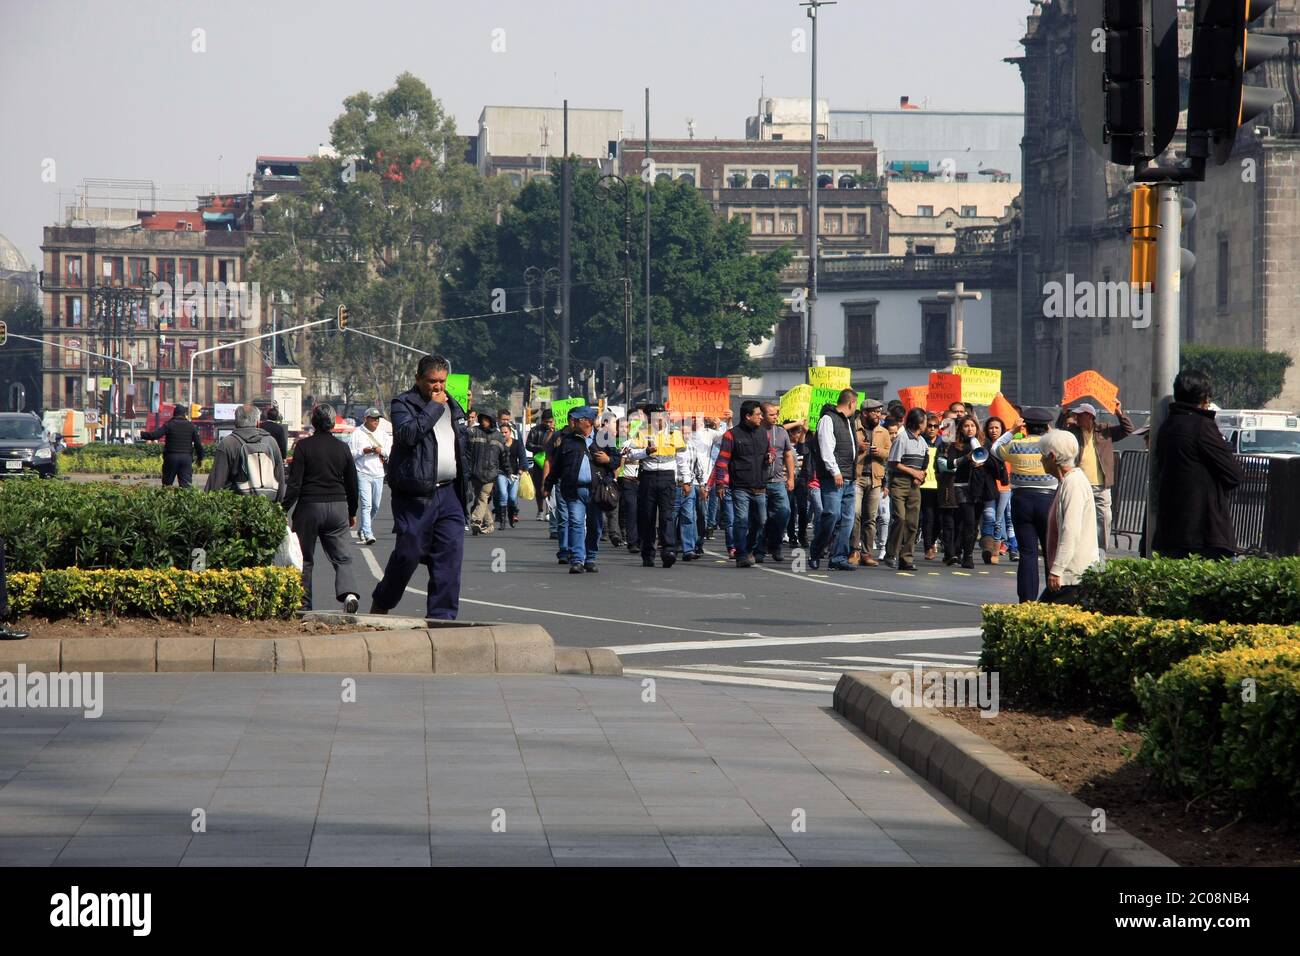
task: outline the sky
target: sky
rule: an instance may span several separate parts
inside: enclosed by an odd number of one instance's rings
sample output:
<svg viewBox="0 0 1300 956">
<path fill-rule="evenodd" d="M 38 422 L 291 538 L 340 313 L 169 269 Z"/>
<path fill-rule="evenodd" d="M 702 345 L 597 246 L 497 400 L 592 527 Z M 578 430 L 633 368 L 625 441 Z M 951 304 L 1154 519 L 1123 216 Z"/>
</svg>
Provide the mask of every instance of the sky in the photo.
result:
<svg viewBox="0 0 1300 956">
<path fill-rule="evenodd" d="M 630 134 L 643 135 L 644 88 L 651 88 L 651 135 L 685 138 L 691 117 L 697 138 L 740 138 L 760 96 L 808 96 L 810 66 L 808 52 L 795 52 L 792 31 L 810 25 L 797 0 L 472 0 L 59 0 L 0 0 L 0 130 L 0 231 L 38 266 L 43 226 L 53 224 L 83 178 L 147 179 L 168 187 L 244 189 L 256 155 L 308 155 L 324 141 L 345 97 L 362 89 L 381 93 L 404 70 L 421 77 L 464 133 L 474 133 L 483 105 L 560 106 L 623 109 Z M 818 92 L 834 109 L 896 107 L 901 94 L 935 109 L 1022 110 L 1023 97 L 1018 70 L 1002 58 L 1017 55 L 1030 0 L 843 0 L 819 13 Z"/>
</svg>

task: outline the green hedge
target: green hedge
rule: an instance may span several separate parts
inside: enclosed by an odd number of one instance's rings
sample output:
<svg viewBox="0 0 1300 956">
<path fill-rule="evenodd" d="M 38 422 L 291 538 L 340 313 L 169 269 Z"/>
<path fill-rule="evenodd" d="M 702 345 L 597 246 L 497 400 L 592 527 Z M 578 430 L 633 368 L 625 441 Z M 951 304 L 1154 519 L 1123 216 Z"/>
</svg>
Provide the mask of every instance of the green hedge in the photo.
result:
<svg viewBox="0 0 1300 956">
<path fill-rule="evenodd" d="M 161 475 L 163 446 L 160 442 L 127 445 L 104 443 L 91 443 L 76 449 L 66 450 L 60 457 L 60 467 L 63 472 L 97 474 Z M 196 473 L 206 472 L 211 467 L 211 455 L 206 455 L 202 463 L 194 468 Z"/>
<path fill-rule="evenodd" d="M 1153 768 L 1158 780 L 1167 787 L 1197 795 L 1213 792 L 1226 793 L 1253 811 L 1294 817 L 1300 802 L 1300 654 L 1300 643 L 1290 643 L 1271 647 L 1239 648 L 1219 653 L 1194 656 L 1174 666 L 1162 675 L 1141 680 L 1138 691 L 1147 722 L 1140 759 Z"/>
<path fill-rule="evenodd" d="M 16 614 L 58 618 L 98 614 L 190 620 L 196 617 L 226 614 L 245 619 L 289 619 L 299 610 L 304 596 L 300 573 L 294 568 L 261 567 L 236 570 L 210 570 L 202 572 L 179 570 L 57 570 L 9 575 L 8 582 L 11 608 Z"/>
<path fill-rule="evenodd" d="M 1175 620 L 1220 621 L 1248 624 L 1300 624 L 1300 556 L 1276 559 L 1248 558 L 1238 561 L 1116 559 L 1108 562 L 1104 570 L 1092 569 L 1084 573 L 1080 594 L 1082 608 L 1108 614 L 1133 615 Z"/>
<path fill-rule="evenodd" d="M 983 609 L 983 647 L 980 668 L 999 672 L 1002 691 L 1019 701 L 1074 707 L 1098 706 L 1117 711 L 1129 710 L 1136 704 L 1135 681 L 1146 674 L 1160 675 L 1179 662 L 1194 655 L 1242 646 L 1265 646 L 1300 641 L 1300 626 L 1248 625 L 1159 620 L 1147 617 L 1101 615 L 1063 606 L 1031 603 L 1019 605 L 986 605 Z"/>
<path fill-rule="evenodd" d="M 247 568 L 268 565 L 286 530 L 286 518 L 279 505 L 261 498 L 228 492 L 208 493 L 199 490 L 124 485 L 107 482 L 0 481 L 0 536 L 5 538 L 11 571 L 37 571 L 75 567 L 124 569 L 192 567 L 192 550 L 204 548 L 206 567 L 216 569 Z"/>
</svg>

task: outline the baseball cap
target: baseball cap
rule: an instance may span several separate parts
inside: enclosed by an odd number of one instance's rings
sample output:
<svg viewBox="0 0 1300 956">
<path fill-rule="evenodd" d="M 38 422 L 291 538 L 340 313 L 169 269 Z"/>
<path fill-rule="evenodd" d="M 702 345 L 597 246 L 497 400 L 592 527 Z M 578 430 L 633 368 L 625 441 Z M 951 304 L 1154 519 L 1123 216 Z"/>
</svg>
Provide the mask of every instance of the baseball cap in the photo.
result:
<svg viewBox="0 0 1300 956">
<path fill-rule="evenodd" d="M 1070 414 L 1077 414 L 1086 413 L 1092 415 L 1095 419 L 1097 416 L 1097 410 L 1091 403 L 1078 403 L 1070 409 Z"/>
<path fill-rule="evenodd" d="M 576 408 L 572 413 L 573 420 L 588 419 L 594 422 L 599 417 L 599 410 L 593 406 L 584 406 Z"/>
<path fill-rule="evenodd" d="M 366 418 L 382 418 L 382 412 L 376 407 L 370 407 L 365 411 L 364 416 Z"/>
</svg>

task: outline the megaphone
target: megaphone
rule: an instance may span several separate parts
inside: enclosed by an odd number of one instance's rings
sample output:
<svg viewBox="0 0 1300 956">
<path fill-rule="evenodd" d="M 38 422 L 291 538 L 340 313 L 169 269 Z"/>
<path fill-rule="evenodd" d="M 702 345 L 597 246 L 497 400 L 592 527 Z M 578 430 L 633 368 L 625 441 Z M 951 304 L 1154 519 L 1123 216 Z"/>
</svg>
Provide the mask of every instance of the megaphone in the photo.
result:
<svg viewBox="0 0 1300 956">
<path fill-rule="evenodd" d="M 972 462 L 978 465 L 983 463 L 989 458 L 989 453 L 987 449 L 982 447 L 977 447 L 972 450 L 970 454 Z"/>
</svg>

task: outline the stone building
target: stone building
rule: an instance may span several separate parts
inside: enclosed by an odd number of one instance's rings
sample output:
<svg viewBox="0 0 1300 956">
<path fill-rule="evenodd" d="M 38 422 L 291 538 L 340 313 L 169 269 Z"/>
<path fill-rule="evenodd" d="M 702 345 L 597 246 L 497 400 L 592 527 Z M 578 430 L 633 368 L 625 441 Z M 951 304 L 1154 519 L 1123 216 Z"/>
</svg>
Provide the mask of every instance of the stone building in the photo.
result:
<svg viewBox="0 0 1300 956">
<path fill-rule="evenodd" d="M 1142 317 L 1112 308 L 1061 318 L 1045 315 L 1049 290 L 1091 282 L 1126 282 L 1129 273 L 1130 170 L 1109 164 L 1089 148 L 1079 124 L 1074 83 L 1076 0 L 1044 0 L 1034 4 L 1023 40 L 1024 54 L 1012 60 L 1021 70 L 1025 91 L 1023 239 L 1020 255 L 1025 401 L 1051 403 L 1059 401 L 1063 379 L 1089 368 L 1115 381 L 1126 406 L 1150 408 L 1151 331 Z M 1183 342 L 1285 351 L 1297 358 L 1276 406 L 1300 407 L 1300 161 L 1300 2 L 1279 0 L 1255 26 L 1260 32 L 1289 36 L 1289 53 L 1260 67 L 1252 83 L 1285 90 L 1286 98 L 1241 131 L 1231 161 L 1223 167 L 1210 166 L 1204 183 L 1188 184 L 1184 194 L 1198 205 L 1195 217 L 1184 229 L 1182 244 L 1197 255 L 1195 269 L 1182 277 L 1181 328 Z M 1179 45 L 1184 77 L 1191 48 L 1191 6 L 1179 11 Z M 1169 150 L 1172 159 L 1184 148 L 1181 128 Z"/>
</svg>

